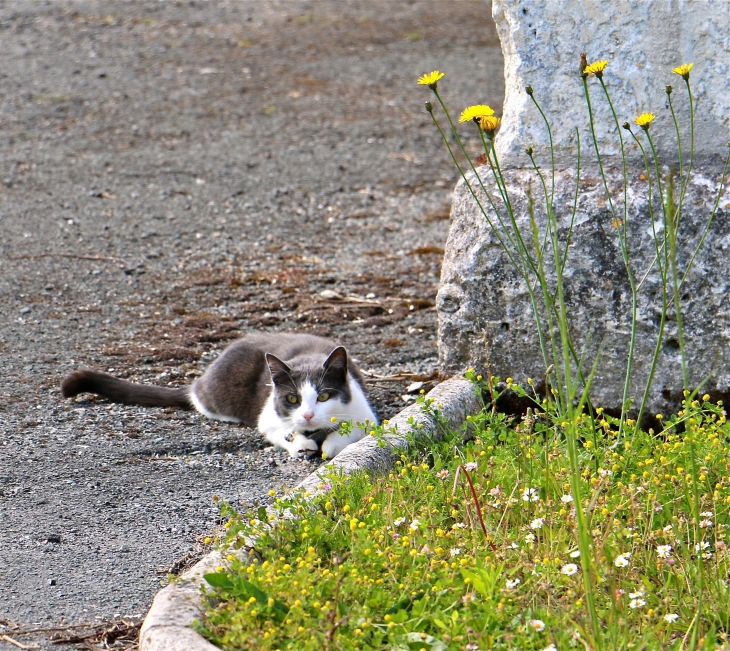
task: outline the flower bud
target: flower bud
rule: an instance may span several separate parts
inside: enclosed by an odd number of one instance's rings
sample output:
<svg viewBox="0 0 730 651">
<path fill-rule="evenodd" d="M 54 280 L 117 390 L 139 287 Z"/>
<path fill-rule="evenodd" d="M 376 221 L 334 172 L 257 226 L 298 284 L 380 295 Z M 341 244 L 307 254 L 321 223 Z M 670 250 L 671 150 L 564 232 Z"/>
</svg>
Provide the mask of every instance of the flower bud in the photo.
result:
<svg viewBox="0 0 730 651">
<path fill-rule="evenodd" d="M 433 107 L 431 103 L 427 101 L 425 104 L 425 109 L 426 107 L 427 112 L 432 113 L 433 111 Z"/>
<path fill-rule="evenodd" d="M 533 96 L 533 88 L 529 85 L 528 84 L 525 88 L 526 93 L 530 96 Z"/>
<path fill-rule="evenodd" d="M 673 89 L 671 85 L 666 85 L 665 87 L 665 91 L 667 95 L 671 95 Z"/>
<path fill-rule="evenodd" d="M 631 126 L 629 122 L 624 122 L 622 125 L 623 128 L 628 131 L 631 131 Z"/>
<path fill-rule="evenodd" d="M 528 156 L 532 157 L 533 153 L 533 148 L 531 147 L 527 147 L 525 150 Z"/>
</svg>

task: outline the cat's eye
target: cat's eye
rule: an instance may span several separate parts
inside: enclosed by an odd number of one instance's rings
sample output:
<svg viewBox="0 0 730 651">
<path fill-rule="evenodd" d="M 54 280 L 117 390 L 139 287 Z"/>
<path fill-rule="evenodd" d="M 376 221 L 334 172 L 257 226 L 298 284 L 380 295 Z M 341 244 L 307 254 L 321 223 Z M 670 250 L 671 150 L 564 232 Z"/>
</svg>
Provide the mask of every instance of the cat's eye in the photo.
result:
<svg viewBox="0 0 730 651">
<path fill-rule="evenodd" d="M 330 394 L 327 392 L 320 392 L 318 395 L 317 400 L 320 402 L 324 402 L 330 399 Z"/>
<path fill-rule="evenodd" d="M 287 397 L 287 401 L 292 404 L 297 404 L 299 400 L 298 396 L 295 394 L 288 394 Z"/>
</svg>

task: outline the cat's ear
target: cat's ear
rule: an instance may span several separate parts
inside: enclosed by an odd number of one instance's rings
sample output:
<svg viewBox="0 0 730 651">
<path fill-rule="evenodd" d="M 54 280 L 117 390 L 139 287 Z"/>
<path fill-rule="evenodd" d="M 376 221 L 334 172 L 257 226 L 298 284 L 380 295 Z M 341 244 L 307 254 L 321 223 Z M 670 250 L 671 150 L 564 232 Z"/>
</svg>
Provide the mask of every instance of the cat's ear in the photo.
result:
<svg viewBox="0 0 730 651">
<path fill-rule="evenodd" d="M 348 358 L 346 349 L 340 346 L 333 350 L 323 364 L 326 373 L 331 373 L 340 375 L 344 378 L 347 374 Z"/>
<path fill-rule="evenodd" d="M 270 371 L 271 377 L 274 385 L 277 386 L 283 384 L 293 384 L 290 367 L 284 362 L 272 354 L 266 352 L 265 358 Z"/>
</svg>

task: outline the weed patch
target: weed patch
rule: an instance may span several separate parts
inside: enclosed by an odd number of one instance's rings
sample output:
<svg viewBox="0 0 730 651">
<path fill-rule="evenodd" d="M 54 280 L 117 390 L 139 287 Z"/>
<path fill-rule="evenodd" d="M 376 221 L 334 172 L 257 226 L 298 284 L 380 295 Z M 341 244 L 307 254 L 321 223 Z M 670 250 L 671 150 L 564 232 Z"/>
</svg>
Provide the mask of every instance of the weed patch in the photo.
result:
<svg viewBox="0 0 730 651">
<path fill-rule="evenodd" d="M 274 507 L 240 516 L 228 504 L 221 507 L 227 518 L 224 546 L 250 547 L 250 564 L 241 563 L 231 554 L 226 566 L 207 576 L 209 609 L 199 628 L 211 641 L 225 649 L 429 649 L 536 649 L 603 648 L 680 649 L 694 636 L 698 648 L 714 648 L 725 641 L 730 620 L 727 539 L 730 469 L 725 447 L 729 432 L 723 405 L 688 397 L 683 411 L 670 418 L 661 418 L 662 432 L 636 430 L 632 436 L 618 438 L 619 421 L 601 413 L 576 415 L 578 482 L 572 481 L 564 418 L 546 402 L 519 421 L 488 409 L 468 420 L 469 438 L 457 431 L 429 450 L 401 456 L 393 472 L 383 478 L 359 474 L 345 479 L 332 476 L 316 498 L 295 494 L 276 497 Z M 587 567 L 602 638 L 596 640 L 587 610 L 582 568 Z M 583 503 L 591 564 L 582 564 L 576 503 Z"/>
</svg>

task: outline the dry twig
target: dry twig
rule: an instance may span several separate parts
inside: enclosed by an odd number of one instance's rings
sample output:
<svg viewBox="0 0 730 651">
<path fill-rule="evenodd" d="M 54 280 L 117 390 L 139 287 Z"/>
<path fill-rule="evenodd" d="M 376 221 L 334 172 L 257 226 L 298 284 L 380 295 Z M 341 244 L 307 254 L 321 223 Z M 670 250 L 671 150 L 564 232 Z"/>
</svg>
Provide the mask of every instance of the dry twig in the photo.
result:
<svg viewBox="0 0 730 651">
<path fill-rule="evenodd" d="M 3 634 L 4 635 L 0 635 L 0 640 L 3 640 L 21 649 L 25 650 L 36 649 L 41 649 L 40 645 L 33 644 L 27 645 L 21 643 L 7 635 Z"/>
</svg>

